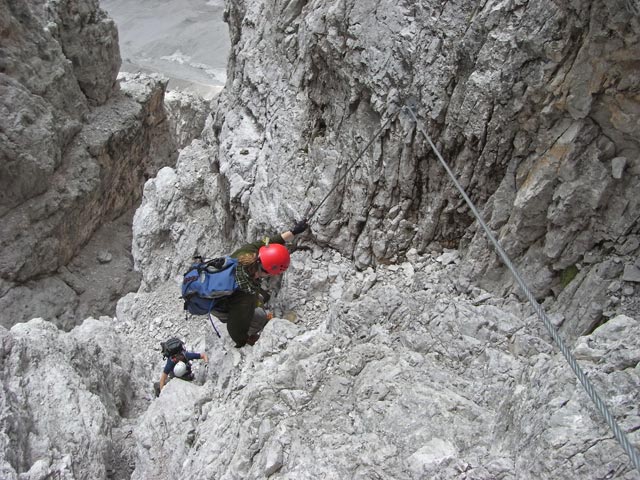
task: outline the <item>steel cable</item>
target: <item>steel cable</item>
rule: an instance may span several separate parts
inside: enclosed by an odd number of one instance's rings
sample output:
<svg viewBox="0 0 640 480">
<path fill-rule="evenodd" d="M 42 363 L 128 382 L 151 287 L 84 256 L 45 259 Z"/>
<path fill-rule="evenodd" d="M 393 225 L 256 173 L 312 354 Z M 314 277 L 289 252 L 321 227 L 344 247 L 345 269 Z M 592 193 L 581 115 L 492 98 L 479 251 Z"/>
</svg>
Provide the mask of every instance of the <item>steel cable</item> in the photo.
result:
<svg viewBox="0 0 640 480">
<path fill-rule="evenodd" d="M 382 133 L 393 120 L 398 116 L 402 109 L 399 109 L 396 113 L 392 114 L 389 118 L 371 138 L 364 148 L 362 148 L 358 155 L 351 163 L 347 169 L 330 190 L 316 207 L 311 212 L 306 214 L 305 217 L 308 221 L 316 214 L 319 209 L 356 164 L 362 157 L 366 151 L 372 144 Z"/>
<path fill-rule="evenodd" d="M 421 128 L 416 116 L 411 108 L 406 106 L 402 108 L 409 112 L 418 129 L 427 141 L 481 226 L 505 265 L 506 265 L 529 301 L 538 317 L 543 321 L 544 325 L 552 338 L 557 345 L 587 393 L 598 409 L 613 432 L 615 437 L 628 455 L 636 469 L 640 472 L 640 456 L 617 423 L 606 405 L 594 388 L 561 337 L 558 332 L 517 271 L 509 258 L 485 223 L 476 207 L 456 178 L 454 174 L 425 130 Z"/>
</svg>

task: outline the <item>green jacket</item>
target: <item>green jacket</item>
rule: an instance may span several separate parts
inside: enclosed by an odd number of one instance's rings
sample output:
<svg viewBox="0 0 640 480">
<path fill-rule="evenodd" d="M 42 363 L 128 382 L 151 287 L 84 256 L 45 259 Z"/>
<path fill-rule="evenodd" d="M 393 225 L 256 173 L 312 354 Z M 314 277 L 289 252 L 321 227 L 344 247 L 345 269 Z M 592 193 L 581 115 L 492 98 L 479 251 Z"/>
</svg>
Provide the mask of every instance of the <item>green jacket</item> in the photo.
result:
<svg viewBox="0 0 640 480">
<path fill-rule="evenodd" d="M 264 291 L 261 286 L 260 280 L 255 278 L 255 268 L 247 267 L 238 264 L 236 271 L 236 278 L 239 288 L 225 301 L 228 312 L 227 329 L 231 338 L 235 341 L 237 346 L 242 346 L 246 344 L 249 328 L 256 308 L 260 299 L 259 294 Z M 265 237 L 265 239 L 244 245 L 232 253 L 230 256 L 236 258 L 242 254 L 247 253 L 258 253 L 259 249 L 268 243 L 274 243 L 285 244 L 284 240 L 280 234 L 270 237 Z"/>
</svg>

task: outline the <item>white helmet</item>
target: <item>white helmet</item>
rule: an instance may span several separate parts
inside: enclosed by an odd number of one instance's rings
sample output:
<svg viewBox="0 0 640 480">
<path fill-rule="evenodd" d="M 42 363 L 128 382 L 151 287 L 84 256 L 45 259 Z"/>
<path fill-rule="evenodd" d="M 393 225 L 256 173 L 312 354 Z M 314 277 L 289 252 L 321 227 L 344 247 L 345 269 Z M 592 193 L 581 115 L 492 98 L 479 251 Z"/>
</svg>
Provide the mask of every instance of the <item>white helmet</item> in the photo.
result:
<svg viewBox="0 0 640 480">
<path fill-rule="evenodd" d="M 187 372 L 187 366 L 185 362 L 179 361 L 174 367 L 173 372 L 174 376 L 179 377 L 180 377 L 184 376 Z"/>
</svg>

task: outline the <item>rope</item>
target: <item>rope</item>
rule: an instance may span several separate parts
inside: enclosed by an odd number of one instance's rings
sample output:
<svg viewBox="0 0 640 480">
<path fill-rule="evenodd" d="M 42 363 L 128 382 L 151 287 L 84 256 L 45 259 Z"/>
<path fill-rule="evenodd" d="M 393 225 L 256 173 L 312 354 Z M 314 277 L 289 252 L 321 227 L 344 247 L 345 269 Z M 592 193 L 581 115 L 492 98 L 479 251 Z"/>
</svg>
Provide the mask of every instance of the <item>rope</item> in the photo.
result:
<svg viewBox="0 0 640 480">
<path fill-rule="evenodd" d="M 590 382 L 552 323 L 542 308 L 536 300 L 507 255 L 486 225 L 477 209 L 460 184 L 427 133 L 420 127 L 417 119 L 412 109 L 406 106 L 402 108 L 408 111 L 416 124 L 416 128 L 422 133 L 474 215 L 502 260 L 510 271 L 532 306 L 535 312 L 542 321 L 547 330 L 574 372 L 587 393 L 598 409 L 613 432 L 615 437 L 628 455 L 636 469 L 640 472 L 640 457 L 624 433 L 618 425 L 608 408 Z"/>
<path fill-rule="evenodd" d="M 399 114 L 401 110 L 399 110 L 389 118 L 371 138 L 365 147 L 360 151 L 358 155 L 351 163 L 347 169 L 321 201 L 313 210 L 314 211 L 304 216 L 308 221 L 315 215 L 320 208 L 355 165 L 362 157 L 366 151 L 388 126 Z"/>
</svg>

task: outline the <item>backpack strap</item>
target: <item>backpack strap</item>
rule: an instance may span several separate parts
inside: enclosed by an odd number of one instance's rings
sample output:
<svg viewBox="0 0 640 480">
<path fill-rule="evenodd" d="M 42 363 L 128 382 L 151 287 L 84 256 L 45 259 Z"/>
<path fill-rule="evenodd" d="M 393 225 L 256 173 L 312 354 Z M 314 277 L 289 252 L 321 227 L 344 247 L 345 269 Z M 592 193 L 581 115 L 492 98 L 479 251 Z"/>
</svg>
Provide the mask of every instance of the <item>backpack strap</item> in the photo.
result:
<svg viewBox="0 0 640 480">
<path fill-rule="evenodd" d="M 213 321 L 213 317 L 211 313 L 212 307 L 213 309 L 214 299 L 212 299 L 210 304 L 208 314 L 210 322 L 213 328 L 213 329 L 218 337 L 219 338 L 221 338 L 221 336 L 216 327 Z"/>
</svg>

